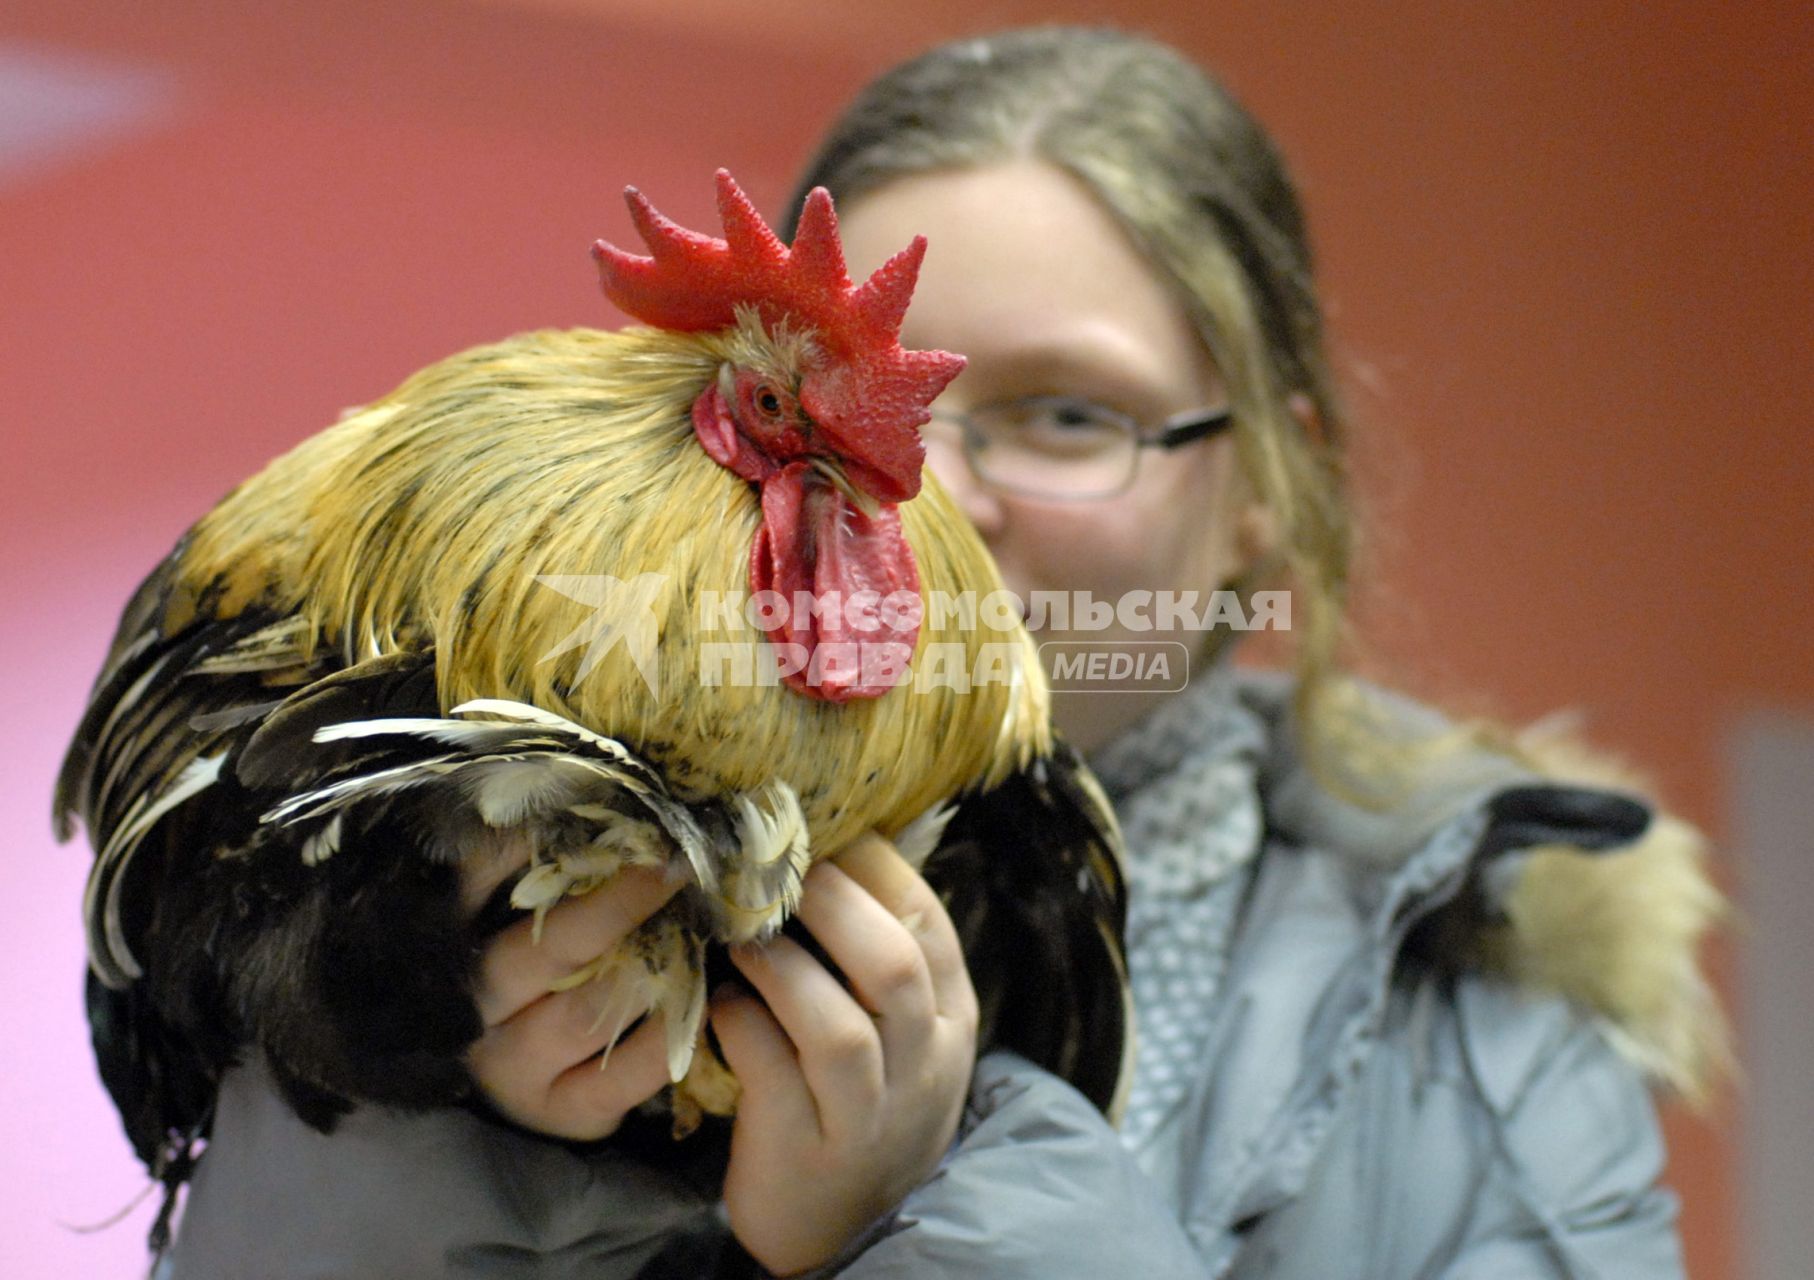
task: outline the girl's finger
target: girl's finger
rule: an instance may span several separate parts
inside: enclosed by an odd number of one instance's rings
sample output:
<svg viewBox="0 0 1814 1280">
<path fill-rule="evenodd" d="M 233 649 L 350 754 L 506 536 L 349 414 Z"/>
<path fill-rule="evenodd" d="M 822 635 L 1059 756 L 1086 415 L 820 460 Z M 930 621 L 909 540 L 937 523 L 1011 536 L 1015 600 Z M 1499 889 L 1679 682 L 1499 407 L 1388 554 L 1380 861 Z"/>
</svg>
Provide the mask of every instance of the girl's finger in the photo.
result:
<svg viewBox="0 0 1814 1280">
<path fill-rule="evenodd" d="M 928 961 L 919 939 L 853 878 L 832 864 L 820 863 L 809 872 L 798 916 L 849 981 L 860 1005 L 880 1018 L 885 1048 L 893 1048 L 891 1033 L 923 1037 L 936 1010 L 935 995 Z"/>
<path fill-rule="evenodd" d="M 459 863 L 460 894 L 464 917 L 469 920 L 476 917 L 506 880 L 523 869 L 530 862 L 531 846 L 526 834 L 516 831 L 496 833 L 495 839 L 488 846 L 469 852 Z"/>
<path fill-rule="evenodd" d="M 853 1116 L 874 1106 L 882 1095 L 884 1083 L 883 1050 L 875 1021 L 829 971 L 797 943 L 783 936 L 760 946 L 733 948 L 730 954 L 736 966 L 757 991 L 792 1045 L 829 1137 L 837 1116 Z"/>
<path fill-rule="evenodd" d="M 945 1017 L 975 1018 L 976 999 L 958 935 L 943 904 L 921 875 L 884 838 L 868 832 L 831 860 L 832 867 L 844 873 L 906 927 L 924 954 L 938 1014 Z"/>
<path fill-rule="evenodd" d="M 627 868 L 598 890 L 560 903 L 546 914 L 539 943 L 534 936 L 533 919 L 526 917 L 502 931 L 487 944 L 480 963 L 477 997 L 479 1012 L 488 1028 L 502 1023 L 547 994 L 552 984 L 616 946 L 622 939 L 661 908 L 681 887 L 657 869 Z"/>
<path fill-rule="evenodd" d="M 551 1081 L 576 1064 L 587 1061 L 608 1047 L 645 1009 L 608 1007 L 609 993 L 593 983 L 571 991 L 548 994 L 486 1032 L 468 1051 L 467 1061 L 475 1077 L 488 1093 L 520 1108 L 535 1107 Z M 608 1069 L 616 1070 L 615 1050 Z M 659 1017 L 648 1021 L 659 1025 Z"/>
<path fill-rule="evenodd" d="M 740 1123 L 756 1123 L 770 1133 L 793 1133 L 795 1141 L 803 1141 L 822 1133 L 818 1112 L 795 1050 L 783 1028 L 760 1000 L 729 987 L 713 997 L 709 1013 L 726 1061 L 743 1088 L 739 1104 Z"/>
<path fill-rule="evenodd" d="M 660 1015 L 649 1018 L 631 1034 L 612 1047 L 603 1065 L 594 1057 L 575 1064 L 556 1077 L 547 1088 L 533 1128 L 571 1140 L 592 1141 L 612 1134 L 629 1111 L 652 1097 L 668 1083 L 665 1025 Z"/>
</svg>

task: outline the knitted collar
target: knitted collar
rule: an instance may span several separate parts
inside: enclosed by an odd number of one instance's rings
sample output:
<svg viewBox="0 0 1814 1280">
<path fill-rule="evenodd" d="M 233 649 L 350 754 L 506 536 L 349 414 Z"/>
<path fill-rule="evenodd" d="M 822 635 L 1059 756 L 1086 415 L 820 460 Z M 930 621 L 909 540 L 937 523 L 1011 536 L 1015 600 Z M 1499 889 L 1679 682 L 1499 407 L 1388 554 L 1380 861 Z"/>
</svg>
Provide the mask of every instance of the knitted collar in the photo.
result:
<svg viewBox="0 0 1814 1280">
<path fill-rule="evenodd" d="M 1266 719 L 1237 696 L 1232 670 L 1218 664 L 1090 759 L 1115 807 L 1126 840 L 1129 893 L 1127 952 L 1139 1037 L 1135 1074 L 1122 1133 L 1134 1148 L 1152 1136 L 1179 1103 L 1198 1070 L 1237 919 L 1242 886 L 1264 837 L 1264 818 L 1256 778 L 1269 744 Z"/>
<path fill-rule="evenodd" d="M 1268 723 L 1238 696 L 1235 672 L 1224 662 L 1200 672 L 1191 684 L 1088 759 L 1115 808 L 1127 840 L 1130 880 L 1137 898 L 1143 889 L 1175 894 L 1208 884 L 1251 857 L 1260 840 L 1260 812 L 1254 780 L 1269 745 Z"/>
</svg>

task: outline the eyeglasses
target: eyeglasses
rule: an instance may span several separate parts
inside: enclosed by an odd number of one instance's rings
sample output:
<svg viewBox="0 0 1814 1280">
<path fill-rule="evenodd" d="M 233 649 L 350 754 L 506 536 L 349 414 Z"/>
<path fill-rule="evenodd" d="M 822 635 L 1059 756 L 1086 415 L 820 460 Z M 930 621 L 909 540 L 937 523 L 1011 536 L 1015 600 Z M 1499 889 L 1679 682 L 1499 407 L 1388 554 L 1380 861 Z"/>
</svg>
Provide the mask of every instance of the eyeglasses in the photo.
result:
<svg viewBox="0 0 1814 1280">
<path fill-rule="evenodd" d="M 959 428 L 965 458 L 977 478 L 997 491 L 1047 499 L 1078 500 L 1112 497 L 1126 490 L 1134 481 L 1142 448 L 1175 449 L 1226 430 L 1233 420 L 1230 409 L 1188 411 L 1146 429 L 1128 415 L 1080 397 L 1046 395 L 1025 397 L 987 405 L 962 413 L 934 410 L 932 422 Z"/>
</svg>

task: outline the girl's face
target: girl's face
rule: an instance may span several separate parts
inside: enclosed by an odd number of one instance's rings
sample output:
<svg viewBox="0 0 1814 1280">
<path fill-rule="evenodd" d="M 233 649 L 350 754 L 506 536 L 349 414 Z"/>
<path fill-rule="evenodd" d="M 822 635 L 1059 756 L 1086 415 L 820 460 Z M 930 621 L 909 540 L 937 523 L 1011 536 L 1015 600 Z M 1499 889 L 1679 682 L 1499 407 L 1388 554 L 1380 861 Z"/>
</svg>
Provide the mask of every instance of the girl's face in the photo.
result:
<svg viewBox="0 0 1814 1280">
<path fill-rule="evenodd" d="M 937 415 L 1034 395 L 1074 396 L 1118 410 L 1148 428 L 1178 414 L 1227 405 L 1217 370 L 1182 308 L 1110 214 L 1073 177 L 1041 161 L 1016 161 L 905 177 L 839 208 L 839 223 L 853 278 L 860 280 L 918 233 L 930 243 L 901 337 L 905 347 L 944 349 L 966 355 L 969 364 L 933 407 Z M 1133 484 L 1112 498 L 1056 500 L 996 492 L 974 476 L 952 431 L 927 428 L 929 464 L 985 538 L 1010 589 L 1029 603 L 1036 592 L 1084 593 L 1111 604 L 1134 592 L 1198 592 L 1199 609 L 1265 551 L 1265 513 L 1247 497 L 1231 438 L 1225 433 L 1172 450 L 1141 449 Z M 1036 632 L 1051 671 L 1056 651 L 1152 654 L 1155 641 L 1169 641 L 1171 676 L 1139 692 L 1088 690 L 1088 681 L 1058 681 L 1054 711 L 1060 728 L 1079 748 L 1093 749 L 1136 720 L 1181 681 L 1179 641 L 1200 667 L 1205 635 L 1190 629 L 1077 628 L 1046 625 Z"/>
</svg>

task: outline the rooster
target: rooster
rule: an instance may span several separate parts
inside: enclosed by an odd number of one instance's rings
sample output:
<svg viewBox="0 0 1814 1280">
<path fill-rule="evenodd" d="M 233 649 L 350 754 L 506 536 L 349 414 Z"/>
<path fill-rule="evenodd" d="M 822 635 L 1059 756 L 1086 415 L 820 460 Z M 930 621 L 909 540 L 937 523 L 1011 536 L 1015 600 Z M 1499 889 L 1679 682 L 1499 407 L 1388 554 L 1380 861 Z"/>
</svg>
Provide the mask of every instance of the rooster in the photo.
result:
<svg viewBox="0 0 1814 1280">
<path fill-rule="evenodd" d="M 58 834 L 82 820 L 96 851 L 85 902 L 90 962 L 88 1007 L 100 1068 L 138 1154 L 173 1189 L 188 1170 L 222 1072 L 247 1052 L 262 1053 L 291 1106 L 320 1129 L 360 1100 L 419 1108 L 456 1102 L 474 1090 L 462 1054 L 482 1029 L 471 994 L 485 931 L 603 883 L 627 865 L 669 866 L 688 886 L 623 945 L 573 977 L 609 981 L 620 1027 L 649 1007 L 665 1021 L 675 1130 L 735 1107 L 735 1088 L 702 1023 L 708 969 L 722 945 L 770 937 L 787 922 L 809 863 L 873 827 L 925 864 L 957 922 L 983 1008 L 981 1044 L 1016 1047 L 1112 1109 L 1130 1051 L 1120 940 L 1123 903 L 1114 820 L 1085 768 L 1049 729 L 1046 686 L 1024 627 L 987 631 L 917 602 L 999 589 L 994 563 L 965 519 L 922 468 L 927 405 L 963 365 L 958 356 L 901 349 L 897 335 L 926 245 L 921 237 L 859 285 L 849 281 L 828 193 L 813 192 L 789 247 L 720 170 L 721 240 L 679 228 L 632 188 L 627 201 L 648 257 L 597 244 L 603 290 L 639 327 L 526 334 L 445 359 L 266 466 L 195 524 L 131 599 L 57 783 Z M 503 857 L 517 872 L 475 921 L 460 900 L 460 866 Z M 911 661 L 936 644 L 990 679 L 915 681 Z M 723 602 L 804 597 L 835 604 L 767 619 Z M 726 652 L 759 655 L 752 678 L 713 678 Z"/>
</svg>

